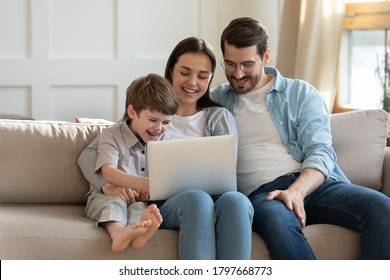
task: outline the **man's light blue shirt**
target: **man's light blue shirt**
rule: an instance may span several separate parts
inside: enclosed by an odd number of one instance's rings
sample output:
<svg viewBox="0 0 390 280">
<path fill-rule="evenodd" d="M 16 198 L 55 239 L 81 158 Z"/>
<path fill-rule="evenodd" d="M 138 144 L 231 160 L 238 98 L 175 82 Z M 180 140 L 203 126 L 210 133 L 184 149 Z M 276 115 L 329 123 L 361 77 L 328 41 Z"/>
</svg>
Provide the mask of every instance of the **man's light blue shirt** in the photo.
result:
<svg viewBox="0 0 390 280">
<path fill-rule="evenodd" d="M 266 104 L 271 117 L 281 136 L 283 142 L 291 156 L 297 161 L 302 163 L 302 169 L 307 168 L 313 168 L 322 172 L 326 178 L 331 177 L 339 181 L 349 181 L 340 169 L 336 163 L 336 155 L 332 145 L 332 141 L 330 125 L 330 120 L 331 116 L 323 99 L 319 92 L 310 84 L 301 80 L 284 78 L 275 68 L 269 67 L 265 67 L 265 74 L 275 75 L 275 82 L 272 88 L 266 95 Z M 211 94 L 214 100 L 224 106 L 234 114 L 234 110 L 238 102 L 239 96 L 227 82 L 212 89 Z"/>
</svg>

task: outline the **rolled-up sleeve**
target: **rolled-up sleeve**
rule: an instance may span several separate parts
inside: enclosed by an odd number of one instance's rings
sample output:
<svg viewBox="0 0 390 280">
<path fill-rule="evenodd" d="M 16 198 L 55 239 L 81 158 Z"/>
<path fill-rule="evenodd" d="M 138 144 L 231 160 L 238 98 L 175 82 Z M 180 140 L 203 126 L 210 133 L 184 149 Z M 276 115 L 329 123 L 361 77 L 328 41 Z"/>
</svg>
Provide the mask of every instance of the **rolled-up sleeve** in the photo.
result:
<svg viewBox="0 0 390 280">
<path fill-rule="evenodd" d="M 106 128 L 101 134 L 99 139 L 98 152 L 97 163 L 96 161 L 95 171 L 97 171 L 101 169 L 101 167 L 107 164 L 111 164 L 115 166 L 119 165 L 118 164 L 119 158 L 119 149 L 118 144 L 110 128 Z"/>
<path fill-rule="evenodd" d="M 79 157 L 77 162 L 83 174 L 86 179 L 95 190 L 99 191 L 101 187 L 105 182 L 100 173 L 95 172 L 95 169 L 98 156 L 98 145 L 100 136 L 96 137 L 82 152 Z"/>
</svg>

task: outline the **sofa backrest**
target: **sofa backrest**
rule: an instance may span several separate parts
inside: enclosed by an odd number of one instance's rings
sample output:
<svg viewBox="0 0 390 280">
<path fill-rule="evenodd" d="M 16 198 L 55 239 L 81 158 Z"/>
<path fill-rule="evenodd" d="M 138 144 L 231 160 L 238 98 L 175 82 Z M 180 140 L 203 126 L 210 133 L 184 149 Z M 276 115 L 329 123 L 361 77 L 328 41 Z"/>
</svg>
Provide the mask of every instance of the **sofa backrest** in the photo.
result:
<svg viewBox="0 0 390 280">
<path fill-rule="evenodd" d="M 345 174 L 352 183 L 380 190 L 382 186 L 382 175 L 384 156 L 387 138 L 387 128 L 388 114 L 382 110 L 363 110 L 344 113 L 332 114 L 331 124 L 333 145 L 337 155 L 337 162 Z"/>
<path fill-rule="evenodd" d="M 0 120 L 0 203 L 85 203 L 85 194 L 89 191 L 89 186 L 77 164 L 77 160 L 81 152 L 106 126 L 102 125 L 88 125 L 63 122 L 9 120 Z M 333 143 L 338 159 L 338 164 L 350 180 L 354 183 L 377 189 L 381 189 L 382 181 L 382 170 L 387 134 L 387 113 L 380 110 L 366 110 L 333 115 L 331 120 Z"/>
<path fill-rule="evenodd" d="M 85 203 L 84 196 L 89 189 L 89 185 L 82 174 L 77 164 L 77 159 L 82 150 L 100 133 L 105 126 L 97 125 L 87 125 L 64 122 L 5 120 L 0 120 L 0 203 Z"/>
</svg>

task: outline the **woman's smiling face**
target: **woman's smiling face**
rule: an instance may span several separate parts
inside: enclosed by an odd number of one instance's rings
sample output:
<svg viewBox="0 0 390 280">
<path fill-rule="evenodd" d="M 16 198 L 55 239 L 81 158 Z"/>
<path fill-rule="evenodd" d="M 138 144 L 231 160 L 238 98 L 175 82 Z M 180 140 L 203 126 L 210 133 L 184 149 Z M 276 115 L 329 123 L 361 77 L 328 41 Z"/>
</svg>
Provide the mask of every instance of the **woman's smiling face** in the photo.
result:
<svg viewBox="0 0 390 280">
<path fill-rule="evenodd" d="M 179 98 L 181 104 L 192 105 L 196 108 L 196 101 L 204 95 L 209 85 L 209 82 L 212 76 L 212 63 L 210 59 L 207 55 L 198 53 L 186 53 L 180 56 L 172 71 L 172 84 L 175 91 Z"/>
</svg>

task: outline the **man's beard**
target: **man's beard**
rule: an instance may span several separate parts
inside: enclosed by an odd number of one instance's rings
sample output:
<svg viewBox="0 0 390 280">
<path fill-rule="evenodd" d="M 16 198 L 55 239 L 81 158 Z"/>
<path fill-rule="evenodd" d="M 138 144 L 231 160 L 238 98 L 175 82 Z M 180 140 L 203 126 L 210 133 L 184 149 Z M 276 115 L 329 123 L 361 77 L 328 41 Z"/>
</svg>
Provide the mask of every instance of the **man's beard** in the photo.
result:
<svg viewBox="0 0 390 280">
<path fill-rule="evenodd" d="M 246 80 L 244 84 L 242 85 L 245 87 L 238 86 L 236 85 L 238 84 L 233 82 L 238 80 L 234 77 L 235 76 L 230 76 L 226 75 L 227 79 L 228 80 L 230 84 L 236 92 L 238 94 L 245 94 L 252 91 L 257 86 L 260 81 L 261 77 L 261 75 L 251 76 L 245 76 L 240 79 L 239 80 Z M 249 80 L 250 86 L 248 87 L 247 85 Z"/>
</svg>

